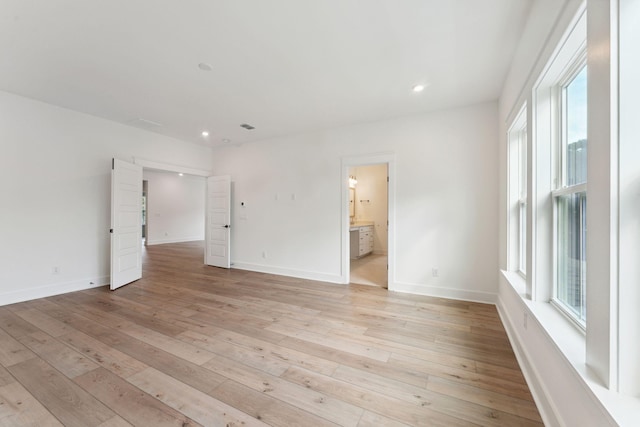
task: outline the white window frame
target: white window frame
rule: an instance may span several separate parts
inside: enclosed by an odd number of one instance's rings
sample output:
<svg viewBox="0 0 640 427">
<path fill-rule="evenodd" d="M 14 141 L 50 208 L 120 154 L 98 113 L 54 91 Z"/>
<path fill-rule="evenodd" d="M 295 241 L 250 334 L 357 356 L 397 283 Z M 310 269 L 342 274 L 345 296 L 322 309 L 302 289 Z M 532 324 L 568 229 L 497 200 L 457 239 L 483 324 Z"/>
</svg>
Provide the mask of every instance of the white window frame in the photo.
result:
<svg viewBox="0 0 640 427">
<path fill-rule="evenodd" d="M 517 273 L 526 280 L 527 245 L 526 240 L 527 229 L 526 225 L 527 195 L 527 138 L 527 107 L 526 102 L 521 108 L 509 128 L 507 137 L 508 145 L 508 176 L 509 196 L 508 211 L 509 256 L 508 269 Z"/>
<path fill-rule="evenodd" d="M 571 62 L 567 64 L 566 70 L 553 89 L 556 116 L 553 129 L 555 135 L 553 152 L 554 188 L 551 193 L 553 201 L 553 283 L 550 302 L 557 309 L 577 327 L 582 331 L 586 332 L 586 320 L 579 317 L 558 297 L 559 277 L 559 255 L 558 250 L 559 240 L 559 224 L 558 204 L 561 197 L 583 193 L 587 194 L 587 183 L 567 185 L 567 161 L 565 157 L 568 145 L 567 128 L 566 88 L 586 66 L 587 55 L 586 46 L 582 46 L 580 50 L 576 52 Z"/>
<path fill-rule="evenodd" d="M 526 271 L 527 241 L 526 237 L 527 231 L 527 175 L 528 171 L 527 162 L 527 136 L 526 119 L 524 125 L 518 133 L 518 149 L 519 157 L 518 162 L 519 166 L 518 187 L 519 191 L 518 210 L 518 225 L 519 229 L 518 246 L 518 271 L 522 276 L 526 278 Z M 526 117 L 526 109 L 525 114 Z"/>
<path fill-rule="evenodd" d="M 561 305 L 555 303 L 558 266 L 557 237 L 557 199 L 564 194 L 580 191 L 581 188 L 563 188 L 562 156 L 558 146 L 562 140 L 562 121 L 561 108 L 562 86 L 570 81 L 580 71 L 585 59 L 587 30 L 586 13 L 584 8 L 575 18 L 532 87 L 531 112 L 529 130 L 530 156 L 529 211 L 530 241 L 528 248 L 530 253 L 526 294 L 534 301 L 550 303 L 571 325 L 584 334 L 586 326 L 573 317 L 571 313 L 562 309 Z"/>
</svg>

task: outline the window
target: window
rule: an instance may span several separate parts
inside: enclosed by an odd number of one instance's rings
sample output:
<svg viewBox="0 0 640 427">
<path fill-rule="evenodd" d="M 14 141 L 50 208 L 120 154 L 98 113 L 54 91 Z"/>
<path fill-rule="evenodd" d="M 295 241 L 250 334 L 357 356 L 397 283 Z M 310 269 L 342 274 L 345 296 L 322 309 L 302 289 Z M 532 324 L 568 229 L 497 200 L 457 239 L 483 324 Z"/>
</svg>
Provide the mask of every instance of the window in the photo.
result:
<svg viewBox="0 0 640 427">
<path fill-rule="evenodd" d="M 586 268 L 586 247 L 587 159 L 587 71 L 584 62 L 578 62 L 575 69 L 559 87 L 559 135 L 556 152 L 557 166 L 556 187 L 553 193 L 556 231 L 554 244 L 555 248 L 556 273 L 553 300 L 563 311 L 584 327 L 586 319 L 585 302 Z"/>
<path fill-rule="evenodd" d="M 526 275 L 526 251 L 527 243 L 526 239 L 527 217 L 526 211 L 527 207 L 527 135 L 526 125 L 520 130 L 518 139 L 519 167 L 519 180 L 518 187 L 519 191 L 518 210 L 519 241 L 518 248 L 519 255 L 518 270 L 524 275 Z"/>
<path fill-rule="evenodd" d="M 526 237 L 527 227 L 527 155 L 526 105 L 521 108 L 508 133 L 509 155 L 509 215 L 510 253 L 509 270 L 520 272 L 521 276 L 526 276 L 527 243 Z"/>
<path fill-rule="evenodd" d="M 529 226 L 532 238 L 527 247 L 531 254 L 528 274 L 533 280 L 528 281 L 526 291 L 533 301 L 549 302 L 582 330 L 586 331 L 586 253 L 587 223 L 586 219 L 587 191 L 587 83 L 586 55 L 587 49 L 587 24 L 586 13 L 583 8 L 573 21 L 534 85 L 531 101 L 532 111 L 530 159 L 528 163 L 531 167 L 529 188 L 532 193 L 528 198 Z"/>
</svg>

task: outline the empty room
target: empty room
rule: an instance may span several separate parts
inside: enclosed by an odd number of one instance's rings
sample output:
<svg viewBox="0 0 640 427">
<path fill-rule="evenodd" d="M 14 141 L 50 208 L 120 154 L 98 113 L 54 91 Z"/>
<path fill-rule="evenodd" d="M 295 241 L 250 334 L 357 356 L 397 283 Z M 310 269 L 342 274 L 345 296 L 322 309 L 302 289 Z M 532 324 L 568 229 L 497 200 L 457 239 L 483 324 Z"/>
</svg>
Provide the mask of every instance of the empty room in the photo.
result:
<svg viewBox="0 0 640 427">
<path fill-rule="evenodd" d="M 0 417 L 1 426 L 636 426 L 640 417 L 640 272 L 637 261 L 640 250 L 640 105 L 640 0 L 341 0 L 46 1 L 2 0 L 0 10 Z"/>
</svg>

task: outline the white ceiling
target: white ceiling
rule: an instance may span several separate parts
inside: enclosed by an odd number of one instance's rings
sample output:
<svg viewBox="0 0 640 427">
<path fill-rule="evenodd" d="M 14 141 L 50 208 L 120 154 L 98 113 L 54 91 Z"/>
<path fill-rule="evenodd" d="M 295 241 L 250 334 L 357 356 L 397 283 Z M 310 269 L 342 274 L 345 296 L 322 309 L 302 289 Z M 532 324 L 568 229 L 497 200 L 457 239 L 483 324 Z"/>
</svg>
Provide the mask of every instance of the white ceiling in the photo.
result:
<svg viewBox="0 0 640 427">
<path fill-rule="evenodd" d="M 225 138 L 238 143 L 488 101 L 498 97 L 532 0 L 24 0 L 0 0 L 0 89 L 61 106 L 193 142 L 217 146 Z M 411 91 L 416 83 L 430 84 L 420 95 Z M 139 118 L 163 124 L 159 127 L 133 122 Z M 200 71 L 198 63 L 211 63 L 212 71 Z M 239 127 L 242 122 L 256 126 L 252 132 Z M 205 128 L 211 133 L 206 140 L 199 133 Z"/>
</svg>

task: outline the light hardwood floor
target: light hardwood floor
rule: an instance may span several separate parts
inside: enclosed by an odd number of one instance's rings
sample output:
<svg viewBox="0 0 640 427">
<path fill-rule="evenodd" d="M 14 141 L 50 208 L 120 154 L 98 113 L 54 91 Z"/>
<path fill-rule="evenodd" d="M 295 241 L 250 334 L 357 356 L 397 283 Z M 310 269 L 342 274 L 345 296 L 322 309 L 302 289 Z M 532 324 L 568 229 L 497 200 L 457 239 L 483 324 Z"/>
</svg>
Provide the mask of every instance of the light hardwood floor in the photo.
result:
<svg viewBox="0 0 640 427">
<path fill-rule="evenodd" d="M 376 286 L 386 288 L 388 282 L 387 278 L 388 272 L 387 267 L 388 257 L 385 255 L 371 254 L 359 259 L 350 259 L 350 283 L 352 284 Z"/>
<path fill-rule="evenodd" d="M 146 247 L 143 279 L 113 292 L 101 288 L 0 307 L 0 425 L 69 426 L 192 426 L 284 425 L 295 426 L 393 426 L 414 425 L 437 426 L 541 426 L 541 420 L 496 312 L 495 306 L 394 293 L 373 286 L 342 286 L 278 276 L 202 266 L 202 243 L 188 243 Z"/>
</svg>

